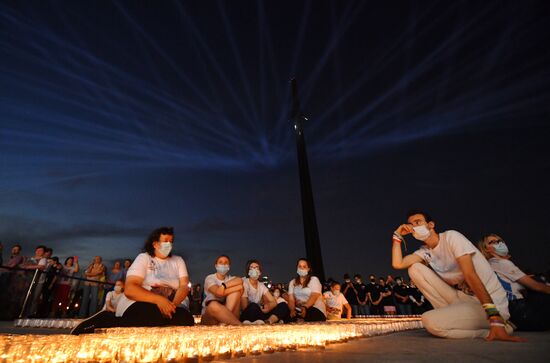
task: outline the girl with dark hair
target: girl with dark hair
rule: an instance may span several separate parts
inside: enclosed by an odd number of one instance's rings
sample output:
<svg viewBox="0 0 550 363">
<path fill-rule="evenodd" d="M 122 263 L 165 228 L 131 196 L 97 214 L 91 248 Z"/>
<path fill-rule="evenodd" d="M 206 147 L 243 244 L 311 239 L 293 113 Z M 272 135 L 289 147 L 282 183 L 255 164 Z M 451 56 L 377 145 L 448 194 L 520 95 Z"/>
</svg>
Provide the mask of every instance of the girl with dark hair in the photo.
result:
<svg viewBox="0 0 550 363">
<path fill-rule="evenodd" d="M 78 334 L 91 332 L 95 329 L 116 326 L 165 326 L 169 325 L 190 326 L 194 325 L 194 319 L 188 310 L 177 306 L 187 297 L 189 279 L 185 263 L 182 258 L 171 254 L 174 237 L 173 228 L 163 227 L 152 232 L 146 242 L 144 248 L 145 252 L 138 255 L 127 272 L 124 295 L 119 300 L 114 318 L 108 314 L 99 313 L 82 322 L 71 333 Z"/>
<path fill-rule="evenodd" d="M 304 258 L 300 258 L 297 262 L 297 274 L 296 278 L 290 281 L 288 290 L 290 315 L 293 318 L 300 318 L 308 322 L 315 321 L 326 321 L 326 309 L 322 294 L 322 286 L 318 278 L 312 275 L 310 264 L 308 260 Z"/>
<path fill-rule="evenodd" d="M 224 255 L 220 255 L 215 262 L 216 273 L 207 276 L 204 283 L 205 298 L 203 304 L 201 324 L 206 325 L 214 325 L 220 323 L 232 325 L 240 325 L 239 317 L 241 296 L 243 292 L 243 283 L 241 278 L 229 275 L 230 265 L 230 260 L 228 256 Z"/>
<path fill-rule="evenodd" d="M 246 272 L 247 278 L 243 279 L 244 292 L 241 298 L 241 307 L 242 311 L 240 320 L 245 324 L 252 322 L 259 324 L 263 322 L 270 324 L 276 323 L 280 320 L 284 321 L 289 320 L 290 314 L 288 306 L 285 302 L 278 303 L 266 286 L 262 283 L 258 281 L 262 272 L 260 263 L 256 260 L 248 260 L 246 267 Z"/>
</svg>

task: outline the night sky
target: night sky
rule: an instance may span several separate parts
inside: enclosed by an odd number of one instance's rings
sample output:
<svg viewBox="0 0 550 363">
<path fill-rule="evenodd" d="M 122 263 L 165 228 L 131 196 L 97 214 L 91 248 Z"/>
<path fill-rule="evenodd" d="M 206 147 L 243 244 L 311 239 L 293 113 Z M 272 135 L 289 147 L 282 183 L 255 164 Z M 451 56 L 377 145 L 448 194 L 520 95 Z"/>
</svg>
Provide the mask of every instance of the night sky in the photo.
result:
<svg viewBox="0 0 550 363">
<path fill-rule="evenodd" d="M 37 244 L 51 245 L 61 258 L 77 254 L 86 265 L 96 253 L 104 257 L 109 267 L 115 258 L 136 257 L 149 231 L 162 225 L 175 226 L 175 251 L 185 257 L 192 281 L 202 282 L 219 253 L 228 253 L 233 259 L 232 271 L 242 275 L 247 258 L 262 260 L 265 272 L 278 281 L 288 281 L 295 273 L 295 260 L 305 254 L 296 149 L 290 113 L 289 79 L 296 76 L 303 110 L 310 120 L 304 125 L 326 275 L 339 278 L 345 273 L 380 274 L 394 273 L 390 265 L 391 233 L 405 219 L 408 209 L 420 208 L 432 213 L 438 230 L 457 229 L 474 242 L 485 232 L 499 233 L 506 241 L 518 266 L 542 272 L 550 269 L 550 183 L 549 121 L 550 115 L 550 4 L 546 1 L 313 1 L 1 1 L 0 6 L 0 239 L 5 246 L 4 259 L 13 243 L 20 243 L 28 256 Z M 409 252 L 421 244 L 410 239 Z"/>
</svg>

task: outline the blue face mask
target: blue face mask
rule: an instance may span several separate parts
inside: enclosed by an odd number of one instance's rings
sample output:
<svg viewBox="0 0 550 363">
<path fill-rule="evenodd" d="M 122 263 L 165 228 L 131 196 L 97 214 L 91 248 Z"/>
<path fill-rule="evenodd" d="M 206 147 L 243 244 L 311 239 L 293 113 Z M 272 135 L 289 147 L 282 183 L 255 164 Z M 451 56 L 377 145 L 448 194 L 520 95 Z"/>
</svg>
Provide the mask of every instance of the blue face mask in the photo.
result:
<svg viewBox="0 0 550 363">
<path fill-rule="evenodd" d="M 493 245 L 494 252 L 499 256 L 503 257 L 508 256 L 509 252 L 508 248 L 504 241 L 499 241 L 499 242 Z"/>
<path fill-rule="evenodd" d="M 215 266 L 216 270 L 219 274 L 224 275 L 228 273 L 230 269 L 230 266 L 228 265 L 224 265 L 216 264 Z"/>
</svg>

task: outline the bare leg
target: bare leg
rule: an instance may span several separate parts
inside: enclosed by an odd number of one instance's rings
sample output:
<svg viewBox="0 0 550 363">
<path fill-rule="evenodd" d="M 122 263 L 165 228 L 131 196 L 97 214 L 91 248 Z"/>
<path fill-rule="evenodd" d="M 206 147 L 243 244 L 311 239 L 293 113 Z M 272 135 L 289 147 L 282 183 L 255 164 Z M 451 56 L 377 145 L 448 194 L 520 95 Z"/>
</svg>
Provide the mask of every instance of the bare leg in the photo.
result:
<svg viewBox="0 0 550 363">
<path fill-rule="evenodd" d="M 205 314 L 203 315 L 204 325 L 212 325 L 218 322 L 227 324 L 232 325 L 241 325 L 240 321 L 236 318 L 233 312 L 229 310 L 226 306 L 217 301 L 211 301 L 206 308 Z M 240 301 L 240 295 L 239 298 Z"/>
<path fill-rule="evenodd" d="M 234 317 L 238 320 L 240 315 L 240 301 L 242 292 L 241 291 L 237 291 L 226 296 L 226 301 L 225 305 L 227 309 L 233 313 Z"/>
</svg>

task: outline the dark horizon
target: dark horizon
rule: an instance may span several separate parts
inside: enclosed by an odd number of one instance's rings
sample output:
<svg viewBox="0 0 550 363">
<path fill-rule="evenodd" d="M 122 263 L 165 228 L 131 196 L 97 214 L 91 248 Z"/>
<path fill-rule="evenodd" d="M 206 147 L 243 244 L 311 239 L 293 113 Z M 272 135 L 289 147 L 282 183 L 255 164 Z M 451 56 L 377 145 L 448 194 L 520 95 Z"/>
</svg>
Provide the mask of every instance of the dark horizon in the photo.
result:
<svg viewBox="0 0 550 363">
<path fill-rule="evenodd" d="M 497 233 L 506 240 L 517 266 L 537 272 L 550 270 L 550 235 L 545 227 L 550 196 L 546 181 L 550 175 L 550 153 L 547 145 L 550 110 L 550 31 L 547 25 L 550 5 L 543 1 L 458 3 L 440 1 L 389 3 L 326 0 L 266 3 L 251 1 L 159 2 L 5 2 L 0 5 L 0 236 L 5 257 L 13 243 L 22 244 L 25 255 L 31 255 L 38 244 L 50 245 L 61 259 L 76 254 L 86 263 L 97 253 L 110 263 L 117 258 L 135 258 L 150 230 L 162 226 L 175 226 L 175 251 L 184 256 L 193 282 L 202 282 L 220 253 L 233 258 L 232 273 L 243 274 L 245 261 L 255 257 L 263 263 L 265 272 L 275 280 L 287 282 L 294 276 L 296 259 L 305 255 L 298 171 L 290 111 L 289 79 L 298 79 L 302 110 L 310 120 L 304 124 L 314 198 L 326 276 L 341 279 L 344 273 L 407 275 L 392 269 L 390 262 L 391 234 L 412 208 L 425 209 L 436 219 L 436 230 L 457 229 L 475 244 L 484 233 Z M 409 253 L 421 244 L 410 239 Z"/>
</svg>

